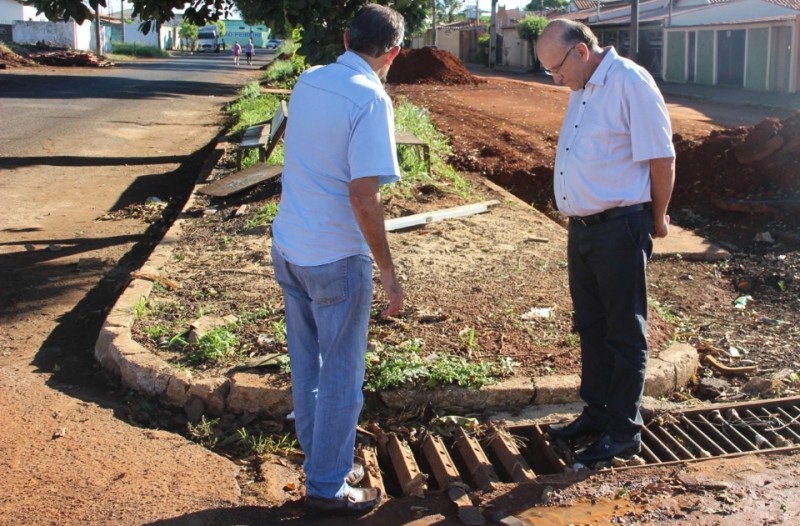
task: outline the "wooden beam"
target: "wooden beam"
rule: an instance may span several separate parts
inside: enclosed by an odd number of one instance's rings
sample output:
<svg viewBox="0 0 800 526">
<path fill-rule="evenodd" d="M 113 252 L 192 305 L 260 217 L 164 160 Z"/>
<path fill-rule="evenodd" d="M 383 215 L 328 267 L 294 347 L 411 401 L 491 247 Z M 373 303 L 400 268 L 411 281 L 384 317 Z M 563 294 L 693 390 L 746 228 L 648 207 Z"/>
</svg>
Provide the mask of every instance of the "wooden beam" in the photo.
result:
<svg viewBox="0 0 800 526">
<path fill-rule="evenodd" d="M 489 201 L 456 207 L 443 210 L 390 219 L 385 221 L 385 231 L 392 231 L 435 222 L 456 217 L 463 217 L 487 212 L 491 208 L 500 204 L 498 200 Z"/>
</svg>

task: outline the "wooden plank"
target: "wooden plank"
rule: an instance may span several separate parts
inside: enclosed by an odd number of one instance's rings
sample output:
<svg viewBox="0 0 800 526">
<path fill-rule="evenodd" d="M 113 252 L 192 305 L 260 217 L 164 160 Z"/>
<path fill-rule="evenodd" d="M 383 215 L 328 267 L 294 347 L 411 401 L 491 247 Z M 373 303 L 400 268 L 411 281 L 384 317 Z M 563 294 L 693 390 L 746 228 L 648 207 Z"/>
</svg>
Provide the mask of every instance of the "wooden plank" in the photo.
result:
<svg viewBox="0 0 800 526">
<path fill-rule="evenodd" d="M 408 145 L 423 146 L 427 147 L 428 145 L 426 142 L 420 139 L 415 135 L 413 133 L 400 131 L 395 131 L 395 138 L 396 144 L 401 145 Z"/>
<path fill-rule="evenodd" d="M 491 208 L 500 204 L 499 200 L 492 200 L 484 202 L 456 207 L 439 211 L 424 213 L 403 217 L 390 219 L 385 221 L 385 231 L 391 231 L 426 224 L 457 217 L 463 217 L 487 212 Z"/>
<path fill-rule="evenodd" d="M 201 187 L 197 191 L 198 193 L 214 197 L 225 197 L 247 189 L 268 180 L 276 178 L 282 173 L 283 165 L 277 165 L 265 166 L 259 164 L 235 173 Z"/>
<path fill-rule="evenodd" d="M 260 87 L 260 92 L 266 94 L 291 95 L 292 89 Z"/>
</svg>

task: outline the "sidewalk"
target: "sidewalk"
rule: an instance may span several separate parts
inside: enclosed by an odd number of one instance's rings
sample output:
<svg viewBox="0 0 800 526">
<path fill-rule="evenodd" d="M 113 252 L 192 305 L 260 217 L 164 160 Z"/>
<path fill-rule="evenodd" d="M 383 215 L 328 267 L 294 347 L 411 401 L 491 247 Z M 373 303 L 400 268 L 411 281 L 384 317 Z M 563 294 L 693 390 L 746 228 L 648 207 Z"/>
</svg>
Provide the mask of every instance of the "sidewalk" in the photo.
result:
<svg viewBox="0 0 800 526">
<path fill-rule="evenodd" d="M 679 97 L 688 99 L 713 101 L 725 104 L 731 104 L 757 106 L 793 111 L 800 111 L 800 93 L 791 94 L 772 92 L 751 91 L 732 87 L 680 83 L 657 80 L 657 84 L 665 97 Z M 531 72 L 525 68 L 501 66 L 497 66 L 493 69 L 475 64 L 465 64 L 469 71 L 478 75 L 489 75 L 504 76 L 514 79 L 549 84 L 553 83 L 552 78 L 542 72 Z"/>
</svg>

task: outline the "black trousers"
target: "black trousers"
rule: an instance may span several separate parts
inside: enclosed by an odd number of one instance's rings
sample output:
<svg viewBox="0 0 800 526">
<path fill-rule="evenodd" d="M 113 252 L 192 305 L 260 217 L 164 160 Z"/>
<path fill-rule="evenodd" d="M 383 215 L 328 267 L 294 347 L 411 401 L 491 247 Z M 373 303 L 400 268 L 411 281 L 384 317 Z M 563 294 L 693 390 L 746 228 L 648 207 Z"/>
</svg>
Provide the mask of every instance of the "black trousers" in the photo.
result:
<svg viewBox="0 0 800 526">
<path fill-rule="evenodd" d="M 641 210 L 588 226 L 576 220 L 570 220 L 568 228 L 568 269 L 570 290 L 573 302 L 575 327 L 580 336 L 582 361 L 580 396 L 586 404 L 585 412 L 587 417 L 601 425 L 617 440 L 639 439 L 643 421 L 639 410 L 643 393 L 648 359 L 647 332 L 647 262 L 652 254 L 654 226 L 650 210 Z"/>
</svg>

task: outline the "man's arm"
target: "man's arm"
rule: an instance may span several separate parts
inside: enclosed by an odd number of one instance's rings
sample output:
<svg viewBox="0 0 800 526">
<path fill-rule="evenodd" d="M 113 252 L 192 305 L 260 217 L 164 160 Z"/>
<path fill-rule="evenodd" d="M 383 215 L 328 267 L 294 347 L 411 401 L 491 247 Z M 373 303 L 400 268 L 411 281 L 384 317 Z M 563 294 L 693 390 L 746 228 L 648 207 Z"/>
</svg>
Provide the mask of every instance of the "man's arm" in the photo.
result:
<svg viewBox="0 0 800 526">
<path fill-rule="evenodd" d="M 675 163 L 673 158 L 656 158 L 649 161 L 650 168 L 652 211 L 654 221 L 655 229 L 654 237 L 659 238 L 666 237 L 668 234 L 670 219 L 666 212 L 670 200 L 674 185 L 675 177 Z"/>
<path fill-rule="evenodd" d="M 366 177 L 353 180 L 349 186 L 350 202 L 357 221 L 368 244 L 380 272 L 380 279 L 389 302 L 388 307 L 381 312 L 382 316 L 392 316 L 399 313 L 403 309 L 404 292 L 397 278 L 386 235 L 382 203 L 378 183 L 378 177 Z"/>
</svg>

